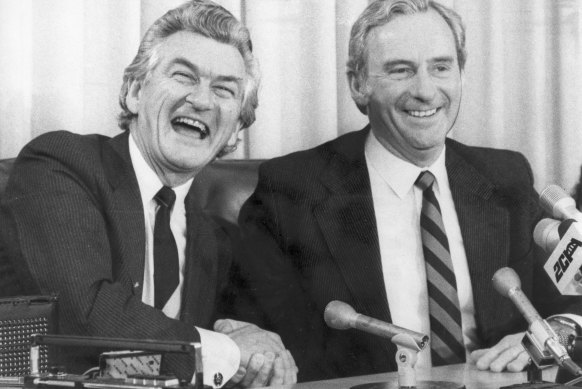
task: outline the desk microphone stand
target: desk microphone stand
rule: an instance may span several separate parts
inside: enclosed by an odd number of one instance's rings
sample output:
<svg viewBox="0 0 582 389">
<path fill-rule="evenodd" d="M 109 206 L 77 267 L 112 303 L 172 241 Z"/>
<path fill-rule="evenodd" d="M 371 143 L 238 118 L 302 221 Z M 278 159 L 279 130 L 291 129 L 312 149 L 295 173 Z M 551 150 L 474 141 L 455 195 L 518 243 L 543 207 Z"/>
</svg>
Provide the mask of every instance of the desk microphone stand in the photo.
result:
<svg viewBox="0 0 582 389">
<path fill-rule="evenodd" d="M 418 352 L 422 350 L 416 344 L 410 336 L 406 334 L 398 334 L 391 338 L 392 342 L 397 345 L 396 360 L 398 368 L 398 382 L 382 382 L 365 384 L 353 386 L 351 389 L 465 389 L 464 385 L 458 383 L 439 381 L 421 381 L 417 383 L 416 378 L 415 366 L 417 359 Z"/>
<path fill-rule="evenodd" d="M 554 364 L 554 360 L 551 354 L 546 350 L 545 346 L 539 344 L 536 340 L 531 331 L 527 330 L 521 343 L 530 357 L 531 362 L 527 367 L 527 383 L 517 384 L 500 388 L 501 389 L 550 389 L 571 388 L 574 384 L 576 380 L 570 382 L 566 384 L 547 382 L 542 379 L 541 367 L 550 366 Z"/>
</svg>

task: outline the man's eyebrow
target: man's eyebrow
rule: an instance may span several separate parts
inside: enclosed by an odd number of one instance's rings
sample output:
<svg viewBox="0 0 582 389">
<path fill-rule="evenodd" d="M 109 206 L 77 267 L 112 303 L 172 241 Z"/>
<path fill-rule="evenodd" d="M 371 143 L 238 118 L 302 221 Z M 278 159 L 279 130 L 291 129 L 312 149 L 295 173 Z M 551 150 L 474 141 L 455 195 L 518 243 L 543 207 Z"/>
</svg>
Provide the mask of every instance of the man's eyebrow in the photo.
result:
<svg viewBox="0 0 582 389">
<path fill-rule="evenodd" d="M 182 65 L 189 68 L 190 70 L 194 72 L 198 72 L 199 68 L 194 64 L 188 60 L 182 57 L 176 57 L 178 58 L 174 58 L 168 65 L 168 69 L 175 65 Z"/>
<path fill-rule="evenodd" d="M 183 57 L 177 57 L 171 61 L 168 67 L 169 68 L 174 65 L 182 65 L 188 68 L 195 73 L 204 73 L 198 66 L 187 59 Z M 241 82 L 244 80 L 240 77 L 228 75 L 214 75 L 218 81 L 229 82 Z M 211 72 L 212 76 L 215 74 Z"/>
<path fill-rule="evenodd" d="M 384 62 L 383 67 L 386 71 L 387 70 L 395 66 L 402 65 L 406 65 L 411 67 L 415 67 L 417 66 L 415 62 L 408 60 L 400 59 L 396 59 L 398 60 L 391 60 Z"/>
<path fill-rule="evenodd" d="M 444 62 L 449 63 L 453 63 L 455 60 L 455 58 L 451 56 L 443 56 L 439 57 L 436 57 L 431 59 L 430 62 L 433 63 L 440 63 Z"/>
<path fill-rule="evenodd" d="M 234 76 L 224 75 L 217 75 L 216 79 L 219 81 L 224 82 L 230 82 L 239 83 L 243 81 L 243 78 Z"/>
<path fill-rule="evenodd" d="M 384 70 L 388 70 L 395 66 L 402 65 L 409 66 L 414 68 L 418 66 L 416 62 L 410 60 L 400 59 L 392 60 L 386 61 L 383 65 Z M 429 63 L 453 63 L 455 60 L 455 58 L 451 56 L 440 56 L 429 59 Z"/>
</svg>

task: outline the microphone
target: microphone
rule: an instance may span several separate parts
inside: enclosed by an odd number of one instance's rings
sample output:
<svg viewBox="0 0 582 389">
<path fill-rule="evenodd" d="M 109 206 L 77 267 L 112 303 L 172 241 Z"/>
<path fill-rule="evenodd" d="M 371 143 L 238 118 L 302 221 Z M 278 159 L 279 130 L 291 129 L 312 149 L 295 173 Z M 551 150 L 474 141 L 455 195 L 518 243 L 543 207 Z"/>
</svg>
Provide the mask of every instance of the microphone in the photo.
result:
<svg viewBox="0 0 582 389">
<path fill-rule="evenodd" d="M 559 243 L 561 238 L 560 234 L 558 230 L 561 222 L 557 220 L 548 218 L 544 218 L 538 222 L 534 229 L 533 236 L 535 243 L 543 249 L 546 253 L 550 254 L 555 248 Z"/>
<path fill-rule="evenodd" d="M 582 222 L 582 214 L 576 207 L 575 200 L 568 195 L 562 188 L 556 185 L 549 185 L 540 193 L 540 204 L 544 210 L 550 214 L 555 218 L 561 220 L 573 219 L 579 222 Z"/>
<path fill-rule="evenodd" d="M 562 295 L 582 295 L 582 255 L 579 249 L 582 245 L 582 225 L 573 219 L 568 219 L 562 222 L 555 220 L 546 218 L 541 220 L 535 227 L 533 236 L 535 243 L 546 251 L 550 255 L 544 266 L 545 271 Z"/>
<path fill-rule="evenodd" d="M 528 323 L 529 327 L 522 343 L 538 367 L 545 351 L 549 352 L 553 358 L 560 366 L 565 368 L 574 375 L 578 376 L 582 376 L 582 370 L 570 357 L 565 347 L 559 341 L 558 337 L 548 323 L 542 318 L 521 289 L 521 283 L 519 277 L 513 269 L 506 267 L 497 270 L 493 277 L 493 285 L 497 292 L 511 300 Z M 532 344 L 526 342 L 531 340 Z"/>
<path fill-rule="evenodd" d="M 398 366 L 398 385 L 394 387 L 393 382 L 383 382 L 353 386 L 352 389 L 379 388 L 443 388 L 458 389 L 465 388 L 463 384 L 441 381 L 421 381 L 417 385 L 414 366 L 417 356 L 416 352 L 423 350 L 429 342 L 429 336 L 357 313 L 351 306 L 343 302 L 335 300 L 328 303 L 324 311 L 324 319 L 328 326 L 335 329 L 343 330 L 352 328 L 360 330 L 389 339 L 399 347 L 395 358 Z"/>
<path fill-rule="evenodd" d="M 547 321 L 558 336 L 559 341 L 566 349 L 571 359 L 578 363 L 582 362 L 582 334 L 577 322 L 572 319 L 567 313 L 566 315 L 559 315 L 548 318 Z M 555 379 L 556 383 L 564 384 L 567 386 L 574 385 L 574 383 L 582 380 L 582 376 L 577 378 L 569 371 L 560 367 Z"/>
<path fill-rule="evenodd" d="M 557 335 L 559 341 L 566 349 L 569 355 L 573 360 L 578 362 L 582 361 L 582 336 L 580 336 L 580 331 L 576 322 L 572 321 L 567 317 L 560 316 L 548 319 L 548 322 L 558 323 L 558 327 L 552 327 Z"/>
<path fill-rule="evenodd" d="M 424 349 L 429 342 L 429 338 L 427 335 L 404 328 L 376 319 L 358 313 L 348 304 L 337 300 L 333 300 L 327 305 L 324 311 L 324 319 L 327 325 L 332 328 L 342 330 L 353 328 L 389 339 L 396 344 L 406 348 L 418 351 Z"/>
</svg>

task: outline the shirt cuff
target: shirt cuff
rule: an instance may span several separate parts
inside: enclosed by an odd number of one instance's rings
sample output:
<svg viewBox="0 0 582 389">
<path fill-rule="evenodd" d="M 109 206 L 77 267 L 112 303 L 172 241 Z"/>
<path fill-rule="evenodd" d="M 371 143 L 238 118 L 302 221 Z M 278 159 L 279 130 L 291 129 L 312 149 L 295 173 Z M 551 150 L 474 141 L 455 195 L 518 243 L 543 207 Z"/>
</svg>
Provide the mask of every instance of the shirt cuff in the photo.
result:
<svg viewBox="0 0 582 389">
<path fill-rule="evenodd" d="M 234 376 L 238 369 L 240 364 L 240 351 L 237 345 L 231 338 L 224 334 L 196 327 L 199 333 L 202 347 L 202 356 L 204 384 L 216 388 L 220 388 Z"/>
</svg>

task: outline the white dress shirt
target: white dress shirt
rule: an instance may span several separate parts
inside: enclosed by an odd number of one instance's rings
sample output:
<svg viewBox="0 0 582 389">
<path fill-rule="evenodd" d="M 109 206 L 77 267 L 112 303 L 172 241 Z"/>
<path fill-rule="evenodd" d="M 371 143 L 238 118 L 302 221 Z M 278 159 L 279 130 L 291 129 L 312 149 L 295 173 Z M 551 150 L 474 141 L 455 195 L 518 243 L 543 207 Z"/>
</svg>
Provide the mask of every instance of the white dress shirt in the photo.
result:
<svg viewBox="0 0 582 389">
<path fill-rule="evenodd" d="M 156 173 L 151 169 L 141 154 L 131 134 L 129 138 L 129 148 L 131 160 L 138 182 L 143 205 L 146 236 L 146 248 L 142 300 L 146 304 L 154 307 L 154 264 L 153 251 L 155 215 L 159 206 L 153 197 L 164 186 Z M 213 377 L 216 373 L 220 373 L 224 378 L 222 384 L 226 383 L 237 371 L 240 363 L 240 351 L 235 343 L 226 335 L 196 327 L 201 337 L 204 377 L 205 385 L 215 386 Z M 176 195 L 176 200 L 171 212 L 170 226 L 176 242 L 179 262 L 179 284 L 163 309 L 164 314 L 173 319 L 179 319 L 181 311 L 182 292 L 184 283 L 185 253 L 186 247 L 186 220 L 185 199 L 193 180 L 189 181 L 173 189 Z"/>
<path fill-rule="evenodd" d="M 370 178 L 372 196 L 377 224 L 379 244 L 385 285 L 391 317 L 394 324 L 430 335 L 427 282 L 420 230 L 420 215 L 422 204 L 422 191 L 413 184 L 422 170 L 429 170 L 436 178 L 433 189 L 441 207 L 443 221 L 449 243 L 452 261 L 456 278 L 462 321 L 463 336 L 467 353 L 478 348 L 474 305 L 472 289 L 468 266 L 458 219 L 450 189 L 445 163 L 445 149 L 431 166 L 421 168 L 397 157 L 382 146 L 371 131 L 365 146 L 365 156 Z M 430 351 L 419 352 L 416 367 L 421 368 L 432 366 Z"/>
</svg>

